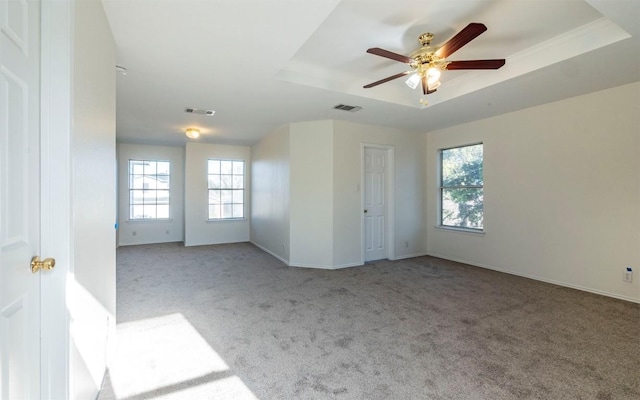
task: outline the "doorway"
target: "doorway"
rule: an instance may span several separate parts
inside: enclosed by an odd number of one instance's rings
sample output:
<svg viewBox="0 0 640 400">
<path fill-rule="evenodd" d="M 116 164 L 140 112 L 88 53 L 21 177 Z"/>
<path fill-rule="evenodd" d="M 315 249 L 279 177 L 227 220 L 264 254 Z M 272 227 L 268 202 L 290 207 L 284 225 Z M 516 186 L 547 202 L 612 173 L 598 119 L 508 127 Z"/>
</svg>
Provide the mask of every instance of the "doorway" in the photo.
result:
<svg viewBox="0 0 640 400">
<path fill-rule="evenodd" d="M 362 208 L 363 212 L 362 217 L 362 258 L 363 262 L 393 258 L 393 189 L 393 147 L 387 146 L 363 144 L 362 155 Z"/>
<path fill-rule="evenodd" d="M 0 37 L 0 97 L 3 101 L 0 110 L 0 161 L 0 245 L 0 372 L 0 398 L 40 398 L 41 325 L 40 320 L 41 285 L 40 274 L 32 272 L 29 262 L 34 255 L 40 254 L 41 243 L 40 204 L 40 10 L 40 2 L 2 2 L 2 27 Z"/>
<path fill-rule="evenodd" d="M 67 311 L 66 284 L 69 268 L 71 207 L 70 202 L 70 155 L 69 136 L 71 120 L 71 19 L 73 2 L 69 0 L 52 2 L 2 0 L 0 4 L 0 98 L 5 100 L 0 108 L 0 121 L 7 122 L 0 127 L 0 173 L 4 184 L 0 190 L 0 294 L 0 358 L 1 367 L 0 398 L 68 398 L 69 367 L 68 358 L 69 321 Z M 34 255 L 55 257 L 55 270 L 33 273 L 30 261 Z"/>
</svg>

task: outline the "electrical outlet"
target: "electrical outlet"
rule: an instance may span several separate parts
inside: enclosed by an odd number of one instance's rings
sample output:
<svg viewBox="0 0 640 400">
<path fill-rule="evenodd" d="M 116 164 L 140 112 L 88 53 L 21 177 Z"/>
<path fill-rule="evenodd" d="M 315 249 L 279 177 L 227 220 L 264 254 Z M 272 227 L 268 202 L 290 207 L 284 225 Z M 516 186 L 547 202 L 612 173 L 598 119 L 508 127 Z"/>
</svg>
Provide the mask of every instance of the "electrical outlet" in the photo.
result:
<svg viewBox="0 0 640 400">
<path fill-rule="evenodd" d="M 625 282 L 627 282 L 632 283 L 633 277 L 633 271 L 631 267 L 626 267 L 624 271 L 623 280 Z"/>
<path fill-rule="evenodd" d="M 410 242 L 406 241 L 404 243 L 405 248 L 408 248 L 409 247 L 409 243 Z"/>
<path fill-rule="evenodd" d="M 132 236 L 136 236 L 137 234 L 136 230 L 135 232 L 134 230 L 132 233 Z"/>
<path fill-rule="evenodd" d="M 169 235 L 170 234 L 170 230 L 166 230 L 166 234 Z"/>
</svg>

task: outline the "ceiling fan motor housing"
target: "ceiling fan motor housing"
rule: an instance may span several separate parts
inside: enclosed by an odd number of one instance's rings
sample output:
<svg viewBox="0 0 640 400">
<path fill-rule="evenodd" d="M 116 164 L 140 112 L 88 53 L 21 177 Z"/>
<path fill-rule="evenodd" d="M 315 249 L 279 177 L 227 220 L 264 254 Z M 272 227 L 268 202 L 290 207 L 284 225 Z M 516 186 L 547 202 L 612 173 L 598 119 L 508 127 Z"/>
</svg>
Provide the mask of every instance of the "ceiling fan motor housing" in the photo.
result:
<svg viewBox="0 0 640 400">
<path fill-rule="evenodd" d="M 424 33 L 418 37 L 418 40 L 422 46 L 429 46 L 434 36 L 434 34 L 429 32 L 425 33 Z"/>
<path fill-rule="evenodd" d="M 425 33 L 420 35 L 418 39 L 422 45 L 421 47 L 410 54 L 410 58 L 414 61 L 410 62 L 410 67 L 420 74 L 425 73 L 428 68 L 436 67 L 442 70 L 446 69 L 448 62 L 444 62 L 444 58 L 437 56 L 436 53 L 439 47 L 431 46 L 430 43 L 433 38 L 433 33 Z"/>
</svg>

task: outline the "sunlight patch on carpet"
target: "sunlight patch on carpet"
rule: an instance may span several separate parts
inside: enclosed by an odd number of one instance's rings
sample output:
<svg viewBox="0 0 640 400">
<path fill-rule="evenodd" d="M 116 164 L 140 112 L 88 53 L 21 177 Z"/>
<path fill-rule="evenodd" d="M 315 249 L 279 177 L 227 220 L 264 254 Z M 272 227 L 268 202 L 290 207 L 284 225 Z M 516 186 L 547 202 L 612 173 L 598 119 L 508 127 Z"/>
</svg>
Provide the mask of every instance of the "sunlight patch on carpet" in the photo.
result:
<svg viewBox="0 0 640 400">
<path fill-rule="evenodd" d="M 230 377 L 221 379 L 201 385 L 195 386 L 180 390 L 164 395 L 154 396 L 154 400 L 173 400 L 196 399 L 210 399 L 233 400 L 259 400 L 246 386 L 238 376 L 230 376 Z"/>
<path fill-rule="evenodd" d="M 232 374 L 227 364 L 210 346 L 182 314 L 177 313 L 154 318 L 140 320 L 117 325 L 117 347 L 115 359 L 110 369 L 112 386 L 117 399 L 126 399 L 142 395 L 146 398 L 162 399 L 179 398 L 198 398 L 202 395 L 218 394 L 217 398 L 256 399 L 241 379 Z"/>
</svg>

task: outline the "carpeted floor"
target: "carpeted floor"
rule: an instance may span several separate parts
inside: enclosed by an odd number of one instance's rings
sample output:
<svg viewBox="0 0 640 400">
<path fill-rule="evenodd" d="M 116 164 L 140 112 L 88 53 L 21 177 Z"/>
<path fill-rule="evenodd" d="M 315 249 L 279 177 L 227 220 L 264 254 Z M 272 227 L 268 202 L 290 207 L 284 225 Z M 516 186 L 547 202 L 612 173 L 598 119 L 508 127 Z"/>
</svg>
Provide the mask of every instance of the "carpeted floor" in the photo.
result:
<svg viewBox="0 0 640 400">
<path fill-rule="evenodd" d="M 118 351 L 100 395 L 100 400 L 123 399 L 558 399 L 640 399 L 640 305 L 430 257 L 374 262 L 361 267 L 333 271 L 290 268 L 248 243 L 183 248 L 181 243 L 119 247 L 117 255 L 117 289 Z"/>
</svg>

